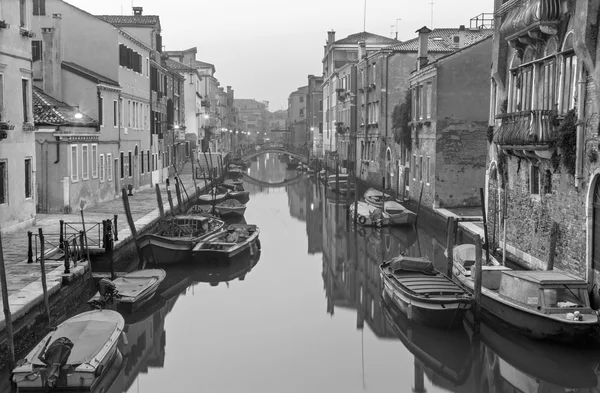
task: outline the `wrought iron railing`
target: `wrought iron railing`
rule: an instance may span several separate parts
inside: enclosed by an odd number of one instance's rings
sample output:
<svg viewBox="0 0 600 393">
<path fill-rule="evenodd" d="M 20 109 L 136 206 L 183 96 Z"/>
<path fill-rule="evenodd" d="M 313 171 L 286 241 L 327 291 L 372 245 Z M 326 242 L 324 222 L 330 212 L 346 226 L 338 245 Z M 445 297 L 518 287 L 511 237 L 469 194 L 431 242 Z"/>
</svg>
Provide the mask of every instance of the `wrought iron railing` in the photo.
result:
<svg viewBox="0 0 600 393">
<path fill-rule="evenodd" d="M 556 118 L 556 112 L 552 110 L 531 110 L 519 112 L 500 114 L 496 118 L 501 120 L 501 125 L 494 134 L 493 141 L 499 145 L 548 145 L 554 142 L 556 138 L 556 128 L 555 124 Z"/>
</svg>

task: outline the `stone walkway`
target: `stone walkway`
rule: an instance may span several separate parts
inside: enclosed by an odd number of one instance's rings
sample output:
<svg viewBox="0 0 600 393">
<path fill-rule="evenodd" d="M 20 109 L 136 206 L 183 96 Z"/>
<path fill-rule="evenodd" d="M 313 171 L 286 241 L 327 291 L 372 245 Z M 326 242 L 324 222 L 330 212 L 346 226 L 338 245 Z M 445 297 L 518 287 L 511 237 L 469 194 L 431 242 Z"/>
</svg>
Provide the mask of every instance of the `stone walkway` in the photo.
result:
<svg viewBox="0 0 600 393">
<path fill-rule="evenodd" d="M 70 214 L 38 214 L 35 226 L 13 233 L 2 236 L 3 251 L 6 271 L 8 292 L 10 297 L 41 278 L 40 264 L 35 263 L 36 257 L 34 248 L 33 263 L 27 263 L 28 255 L 28 241 L 27 232 L 31 231 L 37 236 L 39 227 L 43 229 L 47 243 L 58 244 L 60 220 L 73 224 L 67 229 L 71 233 L 81 228 L 81 215 L 80 210 Z M 99 241 L 98 228 L 101 232 L 101 221 L 108 219 L 113 219 L 114 214 L 118 215 L 117 224 L 119 242 L 126 241 L 130 235 L 130 232 L 124 210 L 122 198 L 115 199 L 84 210 L 84 215 L 88 232 L 88 243 L 91 248 Z M 150 219 L 158 216 L 158 212 L 155 187 L 148 188 L 135 192 L 129 199 L 132 214 L 136 227 L 141 226 Z M 190 197 L 194 195 L 194 184 L 191 175 L 191 164 L 187 163 L 180 173 L 182 182 Z M 63 261 L 48 259 L 46 263 L 46 271 L 50 272 L 64 265 Z M 160 185 L 165 214 L 170 211 L 165 184 Z M 174 183 L 174 179 L 170 179 L 173 202 L 177 207 L 177 200 Z M 197 180 L 197 186 L 203 188 L 204 180 Z M 100 227 L 89 230 L 98 222 Z M 46 252 L 52 247 L 47 245 Z M 148 215 L 148 220 L 144 219 Z M 182 189 L 184 199 L 185 195 Z"/>
</svg>

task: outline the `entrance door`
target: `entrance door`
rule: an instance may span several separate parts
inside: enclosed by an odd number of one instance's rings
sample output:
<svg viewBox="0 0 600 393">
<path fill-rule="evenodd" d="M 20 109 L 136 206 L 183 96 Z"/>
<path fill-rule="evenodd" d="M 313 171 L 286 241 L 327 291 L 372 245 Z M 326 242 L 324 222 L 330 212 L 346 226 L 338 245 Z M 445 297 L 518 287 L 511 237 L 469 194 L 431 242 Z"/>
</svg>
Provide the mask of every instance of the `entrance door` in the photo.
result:
<svg viewBox="0 0 600 393">
<path fill-rule="evenodd" d="M 594 271 L 594 275 L 599 274 L 596 272 L 600 272 L 600 178 L 596 183 L 593 196 L 593 235 L 592 258 L 592 266 Z"/>
<path fill-rule="evenodd" d="M 119 159 L 115 157 L 114 161 L 113 170 L 113 176 L 115 188 L 115 191 L 116 195 L 120 196 L 121 194 L 119 181 L 120 177 L 119 170 Z"/>
</svg>

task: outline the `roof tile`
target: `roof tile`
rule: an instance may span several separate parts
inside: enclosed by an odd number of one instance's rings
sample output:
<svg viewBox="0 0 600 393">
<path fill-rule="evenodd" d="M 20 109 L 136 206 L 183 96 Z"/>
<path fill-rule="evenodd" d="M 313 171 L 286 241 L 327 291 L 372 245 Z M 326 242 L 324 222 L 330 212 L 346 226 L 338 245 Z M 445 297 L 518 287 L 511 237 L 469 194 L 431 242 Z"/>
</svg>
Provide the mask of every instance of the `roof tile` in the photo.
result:
<svg viewBox="0 0 600 393">
<path fill-rule="evenodd" d="M 361 32 L 353 34 L 341 39 L 334 42 L 334 45 L 338 45 L 357 44 L 362 41 L 369 45 L 386 45 L 397 44 L 399 41 L 388 37 L 382 36 L 367 32 Z"/>
<path fill-rule="evenodd" d="M 33 105 L 34 123 L 37 125 L 63 125 L 78 126 L 97 127 L 97 121 L 83 113 L 81 120 L 74 117 L 79 112 L 78 108 L 69 105 L 59 101 L 48 95 L 40 88 L 33 86 Z"/>
<path fill-rule="evenodd" d="M 107 22 L 116 26 L 123 25 L 153 25 L 160 24 L 160 20 L 158 15 L 97 15 L 95 16 Z"/>
</svg>

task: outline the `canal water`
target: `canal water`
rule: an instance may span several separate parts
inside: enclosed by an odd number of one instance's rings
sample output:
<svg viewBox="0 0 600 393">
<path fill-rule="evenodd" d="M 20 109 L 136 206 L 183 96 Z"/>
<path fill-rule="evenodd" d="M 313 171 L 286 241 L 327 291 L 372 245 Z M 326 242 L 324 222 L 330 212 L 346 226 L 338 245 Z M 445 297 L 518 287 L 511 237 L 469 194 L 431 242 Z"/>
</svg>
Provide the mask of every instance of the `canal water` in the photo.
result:
<svg viewBox="0 0 600 393">
<path fill-rule="evenodd" d="M 329 193 L 314 179 L 286 169 L 275 154 L 259 157 L 247 170 L 243 185 L 252 192 L 244 220 L 260 227 L 261 253 L 242 256 L 227 265 L 172 266 L 155 299 L 141 310 L 127 317 L 126 329 L 128 342 L 122 369 L 106 392 L 116 393 L 211 392 L 474 392 L 599 392 L 600 357 L 592 350 L 544 345 L 507 334 L 484 324 L 476 340 L 467 321 L 461 329 L 449 332 L 411 324 L 401 312 L 381 296 L 382 290 L 378 267 L 381 262 L 402 253 L 431 258 L 437 269 L 445 271 L 445 234 L 434 220 L 423 215 L 418 229 L 353 230 L 348 224 L 344 199 Z"/>
</svg>

